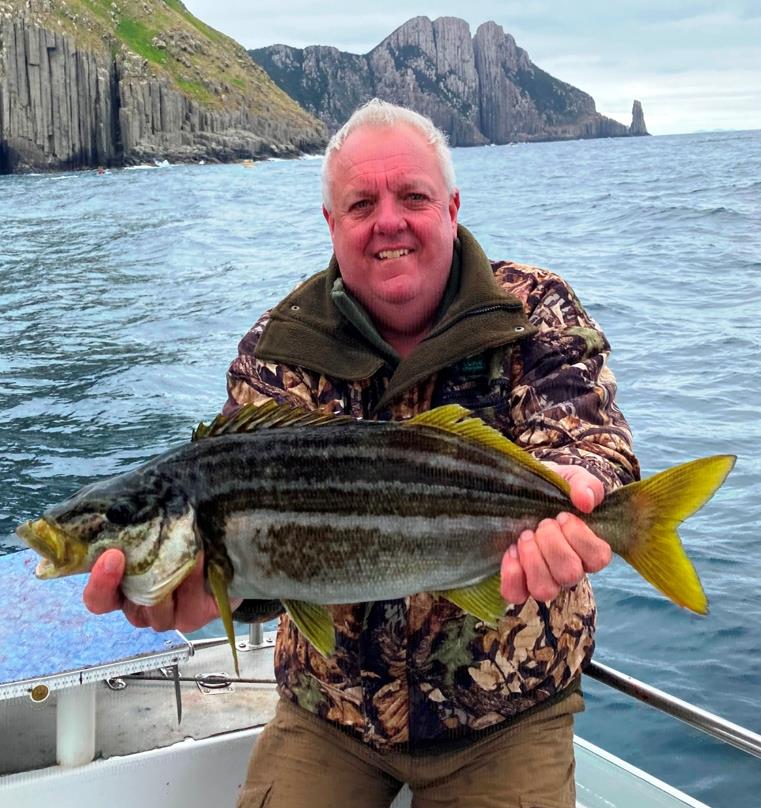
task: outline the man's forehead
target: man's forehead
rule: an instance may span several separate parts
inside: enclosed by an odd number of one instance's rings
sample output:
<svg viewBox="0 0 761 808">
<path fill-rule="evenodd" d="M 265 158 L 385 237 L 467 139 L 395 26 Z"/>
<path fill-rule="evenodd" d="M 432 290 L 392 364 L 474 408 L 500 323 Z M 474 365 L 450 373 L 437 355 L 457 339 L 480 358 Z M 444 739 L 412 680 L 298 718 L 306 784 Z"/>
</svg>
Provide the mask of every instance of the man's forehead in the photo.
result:
<svg viewBox="0 0 761 808">
<path fill-rule="evenodd" d="M 434 147 L 424 139 L 422 135 L 409 127 L 385 128 L 373 128 L 367 127 L 351 133 L 335 155 L 334 169 L 344 173 L 342 180 L 346 183 L 378 182 L 380 175 L 411 181 L 433 179 L 430 174 L 435 167 L 440 169 Z"/>
<path fill-rule="evenodd" d="M 436 183 L 435 178 L 431 173 L 431 169 L 426 169 L 413 161 L 394 161 L 374 160 L 354 163 L 347 165 L 342 173 L 341 184 L 345 187 L 373 187 L 380 185 L 396 188 L 400 187 L 419 186 L 433 187 Z"/>
<path fill-rule="evenodd" d="M 384 127 L 367 127 L 352 132 L 335 155 L 336 164 L 346 169 L 350 169 L 354 166 L 361 166 L 369 170 L 381 170 L 392 168 L 398 163 L 428 165 L 432 160 L 436 162 L 436 153 L 434 147 L 417 131 L 408 126 Z"/>
</svg>

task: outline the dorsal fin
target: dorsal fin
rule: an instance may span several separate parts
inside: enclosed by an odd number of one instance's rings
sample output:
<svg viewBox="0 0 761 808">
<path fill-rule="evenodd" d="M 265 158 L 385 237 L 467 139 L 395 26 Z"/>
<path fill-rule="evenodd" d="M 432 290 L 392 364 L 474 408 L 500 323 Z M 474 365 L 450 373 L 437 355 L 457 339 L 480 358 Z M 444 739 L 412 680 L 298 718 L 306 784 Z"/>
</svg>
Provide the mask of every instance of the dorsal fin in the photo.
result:
<svg viewBox="0 0 761 808">
<path fill-rule="evenodd" d="M 552 484 L 566 495 L 570 497 L 570 487 L 568 482 L 550 468 L 519 447 L 495 429 L 487 424 L 464 407 L 454 404 L 438 407 L 415 416 L 403 422 L 404 427 L 432 427 L 483 445 L 500 452 Z"/>
<path fill-rule="evenodd" d="M 311 411 L 285 404 L 279 404 L 272 399 L 262 404 L 247 404 L 242 406 L 231 416 L 217 415 L 209 426 L 202 421 L 193 432 L 191 441 L 228 434 L 253 432 L 261 429 L 288 426 L 317 426 L 330 424 L 356 422 L 351 416 L 327 414 L 319 411 Z"/>
</svg>

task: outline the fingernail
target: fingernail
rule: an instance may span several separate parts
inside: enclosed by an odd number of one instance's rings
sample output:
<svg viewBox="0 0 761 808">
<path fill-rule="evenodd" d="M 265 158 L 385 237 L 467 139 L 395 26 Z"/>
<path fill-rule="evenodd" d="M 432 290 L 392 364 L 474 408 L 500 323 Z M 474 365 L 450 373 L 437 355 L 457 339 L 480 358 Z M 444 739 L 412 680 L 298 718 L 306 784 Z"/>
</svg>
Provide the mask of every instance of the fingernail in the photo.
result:
<svg viewBox="0 0 761 808">
<path fill-rule="evenodd" d="M 595 494 L 592 488 L 587 486 L 586 491 L 592 504 L 595 504 L 596 499 Z"/>
<path fill-rule="evenodd" d="M 556 520 L 559 524 L 564 525 L 568 522 L 570 518 L 570 514 L 566 512 L 560 512 L 557 517 Z"/>
<path fill-rule="evenodd" d="M 520 534 L 519 538 L 519 542 L 526 542 L 531 540 L 531 535 L 532 535 L 530 531 L 525 531 Z"/>
<path fill-rule="evenodd" d="M 119 572 L 121 564 L 119 556 L 114 553 L 110 553 L 106 558 L 104 564 L 104 568 L 107 574 L 115 574 Z"/>
<path fill-rule="evenodd" d="M 517 546 L 514 542 L 508 549 L 509 556 L 513 559 L 518 561 L 519 557 Z"/>
</svg>

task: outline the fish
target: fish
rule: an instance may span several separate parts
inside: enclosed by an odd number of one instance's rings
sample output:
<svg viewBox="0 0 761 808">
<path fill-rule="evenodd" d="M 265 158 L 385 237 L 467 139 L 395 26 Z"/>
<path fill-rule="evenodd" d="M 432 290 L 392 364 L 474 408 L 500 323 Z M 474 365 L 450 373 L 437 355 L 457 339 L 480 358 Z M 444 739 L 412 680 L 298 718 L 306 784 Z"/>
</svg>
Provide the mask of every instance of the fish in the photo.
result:
<svg viewBox="0 0 761 808">
<path fill-rule="evenodd" d="M 681 607 L 706 615 L 709 604 L 697 573 L 679 538 L 677 527 L 711 498 L 735 465 L 735 455 L 716 455 L 687 462 L 610 492 L 591 514 L 580 513 L 571 503 L 569 482 L 462 406 L 446 404 L 402 421 L 369 421 L 310 411 L 270 401 L 197 425 L 190 442 L 168 450 L 133 470 L 89 485 L 17 529 L 17 535 L 42 556 L 34 574 L 43 579 L 88 572 L 105 549 L 118 548 L 127 556 L 122 593 L 134 603 L 151 606 L 165 598 L 186 578 L 203 550 L 207 586 L 215 597 L 238 671 L 230 597 L 279 602 L 319 653 L 328 656 L 335 650 L 335 633 L 328 606 L 400 598 L 427 591 L 448 599 L 489 626 L 496 626 L 508 607 L 500 593 L 500 559 L 522 532 L 563 511 L 575 514 L 660 592 Z"/>
</svg>

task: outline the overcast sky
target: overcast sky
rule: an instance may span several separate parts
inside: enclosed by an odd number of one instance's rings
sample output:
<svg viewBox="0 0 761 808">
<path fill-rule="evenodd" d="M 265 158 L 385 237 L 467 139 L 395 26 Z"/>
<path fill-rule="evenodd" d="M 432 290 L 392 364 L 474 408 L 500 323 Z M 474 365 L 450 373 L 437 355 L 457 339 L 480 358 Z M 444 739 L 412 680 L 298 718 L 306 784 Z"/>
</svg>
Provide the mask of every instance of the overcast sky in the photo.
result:
<svg viewBox="0 0 761 808">
<path fill-rule="evenodd" d="M 761 129 L 761 0 L 472 0 L 466 3 L 443 0 L 411 3 L 407 0 L 385 0 L 376 11 L 373 4 L 347 0 L 321 3 L 305 0 L 183 0 L 191 13 L 251 49 L 281 42 L 296 47 L 320 44 L 363 55 L 412 16 L 457 16 L 468 20 L 473 35 L 480 24 L 491 19 L 511 33 L 537 66 L 593 95 L 599 111 L 628 125 L 633 98 L 641 99 L 649 131 L 654 134 L 683 133 L 709 129 Z"/>
</svg>

